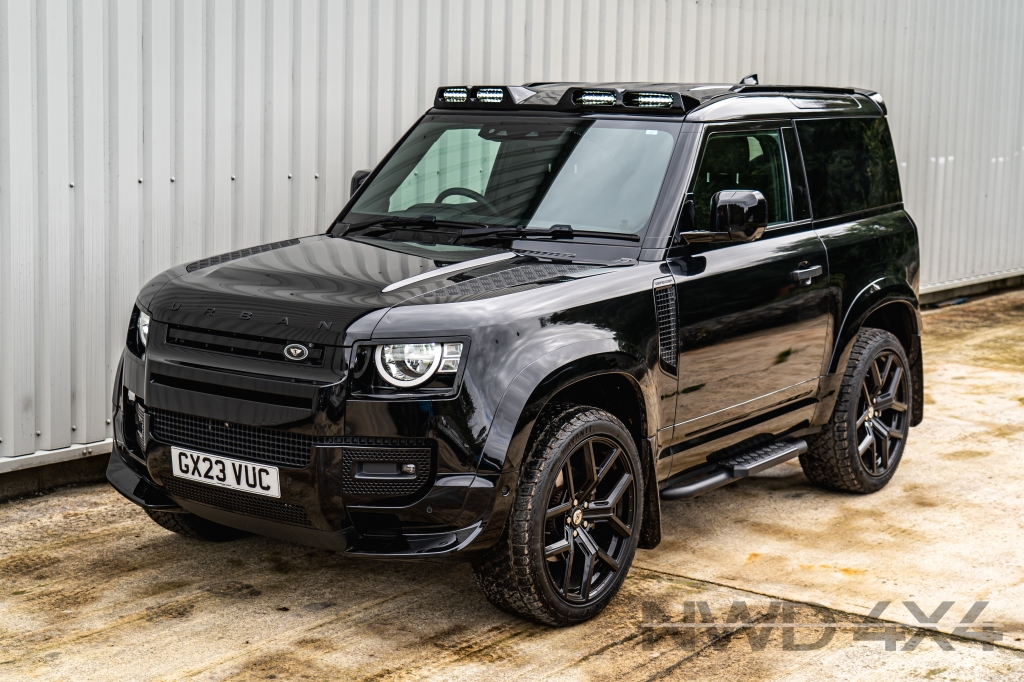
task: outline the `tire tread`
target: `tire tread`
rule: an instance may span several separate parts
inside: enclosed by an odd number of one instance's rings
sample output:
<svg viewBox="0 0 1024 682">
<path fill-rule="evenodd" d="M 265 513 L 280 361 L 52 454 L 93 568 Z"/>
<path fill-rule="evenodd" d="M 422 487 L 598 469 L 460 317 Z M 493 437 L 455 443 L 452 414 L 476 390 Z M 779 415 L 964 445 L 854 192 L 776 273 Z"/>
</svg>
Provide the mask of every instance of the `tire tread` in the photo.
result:
<svg viewBox="0 0 1024 682">
<path fill-rule="evenodd" d="M 596 615 L 614 595 L 614 589 L 598 603 L 588 606 L 580 617 L 569 617 L 550 606 L 543 595 L 541 585 L 546 567 L 537 565 L 530 552 L 530 522 L 538 504 L 546 508 L 547 500 L 543 499 L 543 474 L 552 460 L 560 455 L 559 444 L 576 430 L 595 420 L 611 421 L 628 433 L 619 420 L 609 413 L 594 407 L 558 404 L 550 407 L 544 413 L 544 424 L 527 450 L 530 454 L 523 466 L 509 518 L 501 538 L 485 555 L 472 564 L 479 585 L 491 603 L 503 611 L 548 625 L 561 626 L 582 622 Z M 622 569 L 628 571 L 628 563 Z"/>
<path fill-rule="evenodd" d="M 899 341 L 887 331 L 874 328 L 864 328 L 859 333 L 846 366 L 836 402 L 832 415 L 820 432 L 807 438 L 808 450 L 798 458 L 808 479 L 814 483 L 834 490 L 864 494 L 874 492 L 878 489 L 867 487 L 855 471 L 851 453 L 854 446 L 850 441 L 857 436 L 850 433 L 849 410 L 856 410 L 860 382 L 855 378 L 863 363 L 870 359 L 879 344 L 883 342 L 901 349 Z"/>
</svg>

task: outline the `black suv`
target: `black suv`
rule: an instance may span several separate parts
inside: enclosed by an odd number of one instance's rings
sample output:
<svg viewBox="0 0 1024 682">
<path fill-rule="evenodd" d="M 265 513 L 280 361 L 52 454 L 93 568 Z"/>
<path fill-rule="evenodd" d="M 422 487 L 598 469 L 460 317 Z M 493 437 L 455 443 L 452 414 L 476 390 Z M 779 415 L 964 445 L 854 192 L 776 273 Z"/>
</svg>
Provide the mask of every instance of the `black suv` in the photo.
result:
<svg viewBox="0 0 1024 682">
<path fill-rule="evenodd" d="M 441 87 L 431 108 L 376 168 L 353 176 L 353 196 L 326 233 L 236 251 L 171 268 L 147 283 L 138 296 L 113 394 L 115 438 L 107 479 L 163 527 L 193 538 L 220 540 L 251 532 L 362 556 L 408 558 L 467 556 L 489 600 L 503 610 L 553 625 L 575 624 L 597 614 L 617 592 L 638 548 L 654 548 L 660 540 L 661 499 L 689 498 L 798 456 L 809 480 L 834 489 L 868 494 L 885 486 L 901 461 L 909 428 L 923 418 L 917 229 L 903 208 L 897 165 L 880 95 L 867 90 L 746 85 L 533 83 L 526 86 Z"/>
</svg>

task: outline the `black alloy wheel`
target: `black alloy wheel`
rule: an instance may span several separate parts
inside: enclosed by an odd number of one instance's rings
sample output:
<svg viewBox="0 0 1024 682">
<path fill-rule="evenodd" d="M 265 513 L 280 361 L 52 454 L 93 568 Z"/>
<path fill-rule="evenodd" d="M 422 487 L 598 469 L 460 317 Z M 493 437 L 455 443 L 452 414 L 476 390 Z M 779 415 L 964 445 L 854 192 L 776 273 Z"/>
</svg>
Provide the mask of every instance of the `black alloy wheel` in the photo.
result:
<svg viewBox="0 0 1024 682">
<path fill-rule="evenodd" d="M 544 535 L 546 567 L 549 579 L 563 599 L 570 603 L 582 604 L 599 597 L 614 581 L 615 576 L 621 569 L 624 555 L 631 547 L 637 504 L 632 484 L 635 475 L 619 444 L 607 437 L 593 436 L 581 442 L 565 456 L 549 498 Z"/>
<path fill-rule="evenodd" d="M 579 444 L 565 456 L 551 492 L 544 535 L 544 552 L 549 579 L 562 598 L 571 603 L 586 603 L 613 583 L 615 574 L 622 569 L 623 556 L 630 547 L 637 507 L 632 484 L 635 475 L 627 458 L 622 457 L 623 447 L 608 437 L 592 436 Z"/>
<path fill-rule="evenodd" d="M 884 476 L 898 461 L 909 427 L 907 374 L 900 357 L 891 351 L 883 351 L 874 357 L 861 384 L 861 394 L 858 401 L 857 437 L 858 453 L 868 474 L 874 477 Z"/>
<path fill-rule="evenodd" d="M 832 489 L 861 493 L 871 493 L 879 490 L 891 480 L 903 456 L 913 411 L 909 364 L 904 348 L 892 334 L 881 329 L 865 328 L 858 333 L 841 381 L 832 415 L 820 432 L 807 438 L 808 450 L 800 456 L 800 462 L 807 477 L 813 482 Z"/>
<path fill-rule="evenodd" d="M 542 623 L 559 626 L 580 623 L 597 615 L 614 597 L 629 571 L 639 540 L 643 509 L 643 484 L 641 462 L 632 436 L 618 418 L 598 408 L 555 404 L 540 416 L 527 460 L 521 466 L 520 479 L 504 531 L 496 544 L 472 564 L 479 583 L 490 602 L 504 611 Z"/>
</svg>

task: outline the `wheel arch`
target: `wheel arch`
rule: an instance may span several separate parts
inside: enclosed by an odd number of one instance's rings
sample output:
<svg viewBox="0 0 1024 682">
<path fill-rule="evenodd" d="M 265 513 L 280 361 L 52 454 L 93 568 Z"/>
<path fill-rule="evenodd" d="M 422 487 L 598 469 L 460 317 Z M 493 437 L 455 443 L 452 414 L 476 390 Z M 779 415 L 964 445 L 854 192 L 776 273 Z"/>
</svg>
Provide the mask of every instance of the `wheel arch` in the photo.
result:
<svg viewBox="0 0 1024 682">
<path fill-rule="evenodd" d="M 923 420 L 923 361 L 921 349 L 921 336 L 922 322 L 917 295 L 909 284 L 894 277 L 886 277 L 875 280 L 859 292 L 849 307 L 837 334 L 826 377 L 819 392 L 819 406 L 812 423 L 820 424 L 827 420 L 835 403 L 838 386 L 859 332 L 865 327 L 882 329 L 894 335 L 903 347 L 909 361 L 912 381 L 913 409 L 910 425 L 917 426 Z"/>
<path fill-rule="evenodd" d="M 519 374 L 506 391 L 497 409 L 484 449 L 484 459 L 488 466 L 501 471 L 503 481 L 510 475 L 516 478 L 528 451 L 540 417 L 550 404 L 570 402 L 604 409 L 621 420 L 634 439 L 643 467 L 645 500 L 640 542 L 641 548 L 653 548 L 660 540 L 660 505 L 650 437 L 657 431 L 657 394 L 645 360 L 623 350 L 615 340 L 607 339 L 598 341 L 584 341 L 564 347 L 537 360 Z"/>
</svg>

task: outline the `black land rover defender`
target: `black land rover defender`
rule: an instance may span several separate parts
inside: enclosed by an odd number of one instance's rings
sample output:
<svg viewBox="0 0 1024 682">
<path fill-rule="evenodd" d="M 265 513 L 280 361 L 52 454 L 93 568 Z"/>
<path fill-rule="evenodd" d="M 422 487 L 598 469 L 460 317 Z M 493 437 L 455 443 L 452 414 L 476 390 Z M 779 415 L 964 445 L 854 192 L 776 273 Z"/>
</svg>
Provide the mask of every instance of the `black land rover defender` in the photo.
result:
<svg viewBox="0 0 1024 682">
<path fill-rule="evenodd" d="M 468 557 L 489 600 L 505 611 L 554 625 L 578 623 L 599 613 L 621 586 L 637 549 L 659 544 L 662 500 L 689 498 L 798 456 L 808 479 L 834 489 L 868 494 L 887 485 L 903 456 L 908 429 L 923 418 L 917 229 L 903 207 L 897 166 L 881 96 L 868 90 L 744 85 L 535 83 L 524 86 L 448 87 L 375 170 L 355 174 L 352 198 L 325 233 L 236 251 L 174 267 L 148 282 L 138 296 L 113 394 L 115 438 L 107 479 L 163 527 L 194 538 L 222 541 L 245 531 L 370 557 Z"/>
</svg>

